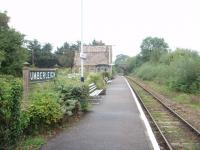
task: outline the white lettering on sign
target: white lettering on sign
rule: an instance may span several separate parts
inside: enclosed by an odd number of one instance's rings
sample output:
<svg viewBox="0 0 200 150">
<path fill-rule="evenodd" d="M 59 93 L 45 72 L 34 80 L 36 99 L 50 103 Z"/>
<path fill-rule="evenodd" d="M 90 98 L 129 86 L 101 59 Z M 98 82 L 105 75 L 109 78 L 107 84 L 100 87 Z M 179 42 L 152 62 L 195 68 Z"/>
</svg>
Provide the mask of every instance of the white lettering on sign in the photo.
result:
<svg viewBox="0 0 200 150">
<path fill-rule="evenodd" d="M 30 76 L 29 80 L 30 78 L 30 81 L 42 81 L 51 79 L 55 78 L 56 74 L 56 72 L 54 71 L 30 71 L 29 76 Z"/>
</svg>

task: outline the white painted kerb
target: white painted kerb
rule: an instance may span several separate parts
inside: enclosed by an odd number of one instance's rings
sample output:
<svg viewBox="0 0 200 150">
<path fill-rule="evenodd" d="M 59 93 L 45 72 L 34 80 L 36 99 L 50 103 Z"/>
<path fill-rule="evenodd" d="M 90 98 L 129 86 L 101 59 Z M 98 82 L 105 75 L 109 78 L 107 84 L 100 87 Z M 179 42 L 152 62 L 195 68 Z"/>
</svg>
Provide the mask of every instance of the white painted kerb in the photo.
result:
<svg viewBox="0 0 200 150">
<path fill-rule="evenodd" d="M 154 135 L 151 127 L 145 115 L 139 102 L 134 92 L 130 86 L 126 78 L 124 77 L 123 77 L 125 80 L 129 88 L 136 103 L 138 109 L 141 116 L 141 118 L 144 123 L 147 130 L 147 132 L 151 142 L 154 149 L 155 150 L 160 150 L 159 146 L 156 139 Z"/>
</svg>

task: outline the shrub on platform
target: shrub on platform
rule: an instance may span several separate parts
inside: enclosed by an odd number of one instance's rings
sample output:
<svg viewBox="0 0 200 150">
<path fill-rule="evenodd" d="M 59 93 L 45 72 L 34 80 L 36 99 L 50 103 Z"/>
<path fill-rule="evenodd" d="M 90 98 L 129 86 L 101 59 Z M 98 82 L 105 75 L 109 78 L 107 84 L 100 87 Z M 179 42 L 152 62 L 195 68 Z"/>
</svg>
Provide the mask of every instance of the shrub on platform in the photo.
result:
<svg viewBox="0 0 200 150">
<path fill-rule="evenodd" d="M 20 127 L 20 102 L 22 94 L 22 84 L 21 80 L 13 78 L 13 77 L 6 78 L 1 76 L 0 79 L 0 125 L 0 149 L 11 149 L 11 146 L 15 144 L 18 138 L 22 131 L 22 130 Z"/>
<path fill-rule="evenodd" d="M 102 77 L 105 78 L 112 79 L 113 77 L 111 73 L 109 72 L 102 72 Z"/>
<path fill-rule="evenodd" d="M 95 83 L 97 87 L 97 88 L 101 89 L 104 88 L 105 85 L 102 74 L 100 73 L 90 73 L 87 78 L 87 82 L 90 83 Z"/>
<path fill-rule="evenodd" d="M 49 126 L 56 123 L 57 122 L 63 117 L 60 104 L 57 102 L 57 98 L 54 94 L 50 93 L 35 93 L 33 97 L 31 97 L 32 101 L 32 103 L 28 109 L 28 114 L 30 118 L 30 127 L 34 129 L 39 129 L 37 128 Z"/>
<path fill-rule="evenodd" d="M 79 82 L 79 83 L 70 84 L 62 85 L 62 88 L 60 93 L 60 97 L 59 101 L 61 105 L 62 103 L 62 107 L 69 111 L 69 107 L 71 109 L 71 113 L 75 115 L 76 112 L 81 109 L 81 110 L 85 110 L 87 108 L 88 102 L 89 92 L 89 88 L 87 84 L 84 84 Z M 64 103 L 64 107 L 63 105 Z"/>
</svg>

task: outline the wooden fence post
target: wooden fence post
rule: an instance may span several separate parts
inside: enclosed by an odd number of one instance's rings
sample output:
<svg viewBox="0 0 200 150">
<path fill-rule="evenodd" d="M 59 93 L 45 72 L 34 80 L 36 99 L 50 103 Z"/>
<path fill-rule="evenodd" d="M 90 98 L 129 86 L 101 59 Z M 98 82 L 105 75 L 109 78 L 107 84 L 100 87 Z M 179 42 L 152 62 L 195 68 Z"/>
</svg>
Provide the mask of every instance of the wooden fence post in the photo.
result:
<svg viewBox="0 0 200 150">
<path fill-rule="evenodd" d="M 25 62 L 23 65 L 23 100 L 27 101 L 28 100 L 29 90 L 29 63 Z"/>
</svg>

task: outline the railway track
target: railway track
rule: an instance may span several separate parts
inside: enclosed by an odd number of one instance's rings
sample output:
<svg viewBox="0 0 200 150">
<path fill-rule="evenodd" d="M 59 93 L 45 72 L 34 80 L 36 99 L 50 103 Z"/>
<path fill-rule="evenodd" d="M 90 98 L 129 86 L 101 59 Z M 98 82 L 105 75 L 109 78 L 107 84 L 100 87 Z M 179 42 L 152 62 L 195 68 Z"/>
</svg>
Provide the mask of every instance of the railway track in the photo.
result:
<svg viewBox="0 0 200 150">
<path fill-rule="evenodd" d="M 127 77 L 128 80 L 131 86 L 135 92 L 140 102 L 145 110 L 145 113 L 148 115 L 147 118 L 150 119 L 150 123 L 153 128 L 156 135 L 157 141 L 158 141 L 161 148 L 161 149 L 178 150 L 200 150 L 200 132 L 191 125 L 175 112 L 170 108 L 164 104 L 159 96 L 155 93 L 140 83 L 133 79 L 129 77 Z"/>
</svg>

